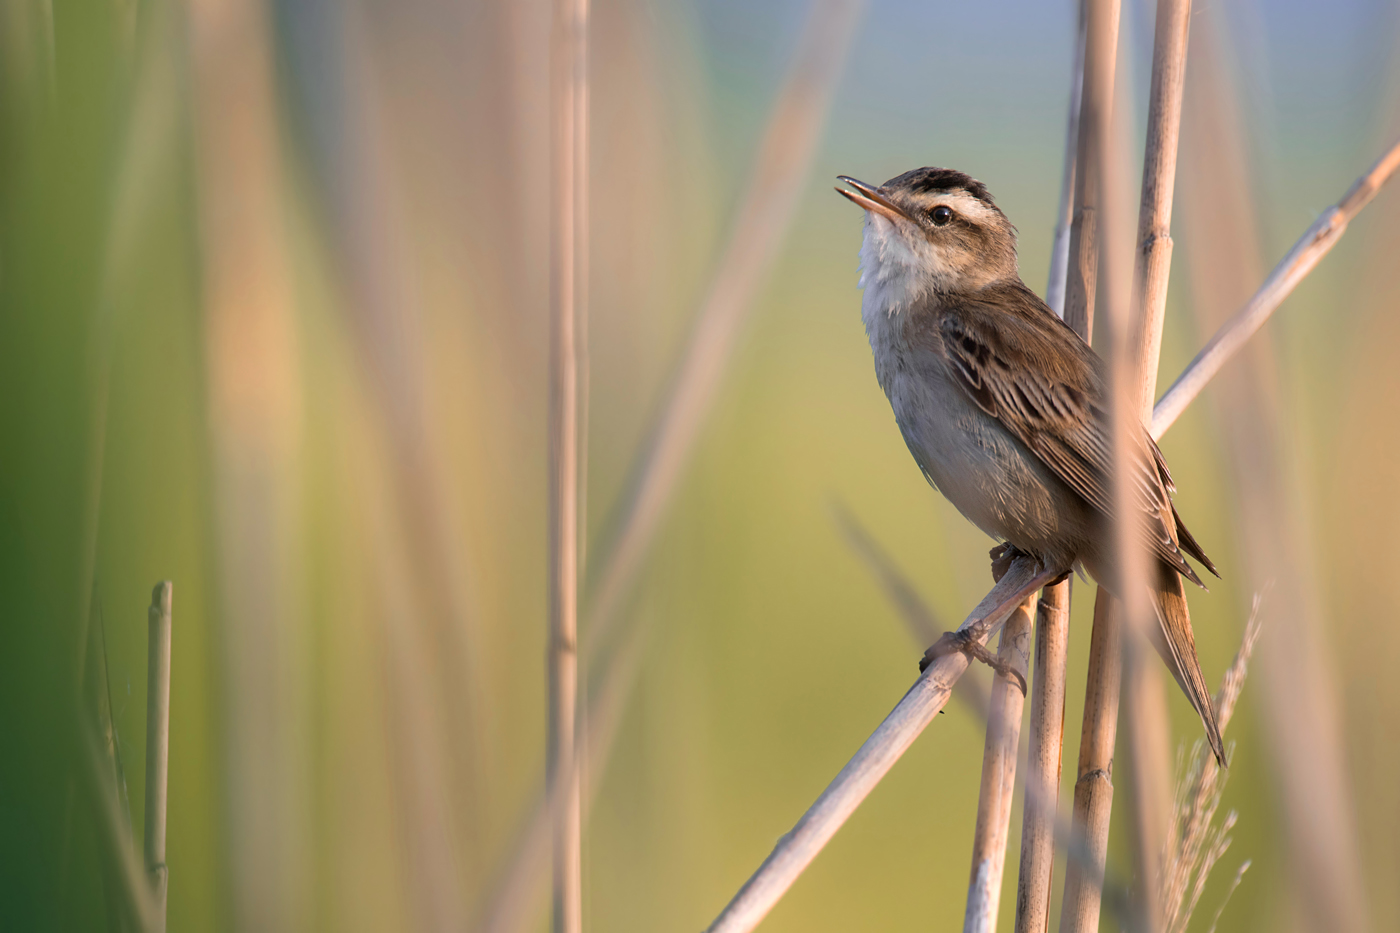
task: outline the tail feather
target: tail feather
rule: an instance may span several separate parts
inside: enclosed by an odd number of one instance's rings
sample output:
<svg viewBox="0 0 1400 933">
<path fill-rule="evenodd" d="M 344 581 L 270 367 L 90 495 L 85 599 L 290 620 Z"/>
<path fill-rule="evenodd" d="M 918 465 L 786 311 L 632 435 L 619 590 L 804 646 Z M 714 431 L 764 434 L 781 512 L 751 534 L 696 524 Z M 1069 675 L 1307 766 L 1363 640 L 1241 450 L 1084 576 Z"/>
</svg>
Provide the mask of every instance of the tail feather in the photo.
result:
<svg viewBox="0 0 1400 933">
<path fill-rule="evenodd" d="M 1212 699 L 1199 665 L 1182 579 L 1173 569 L 1162 566 L 1152 595 L 1159 625 L 1153 633 L 1154 646 L 1202 720 L 1208 740 L 1220 766 L 1226 767 L 1225 751 Z"/>
<path fill-rule="evenodd" d="M 1172 518 L 1177 532 L 1179 547 L 1204 565 L 1210 573 L 1219 578 L 1219 572 L 1211 560 L 1206 554 L 1201 546 L 1184 524 L 1177 513 L 1174 504 L 1172 510 Z M 1205 588 L 1200 581 L 1196 580 L 1196 584 Z"/>
</svg>

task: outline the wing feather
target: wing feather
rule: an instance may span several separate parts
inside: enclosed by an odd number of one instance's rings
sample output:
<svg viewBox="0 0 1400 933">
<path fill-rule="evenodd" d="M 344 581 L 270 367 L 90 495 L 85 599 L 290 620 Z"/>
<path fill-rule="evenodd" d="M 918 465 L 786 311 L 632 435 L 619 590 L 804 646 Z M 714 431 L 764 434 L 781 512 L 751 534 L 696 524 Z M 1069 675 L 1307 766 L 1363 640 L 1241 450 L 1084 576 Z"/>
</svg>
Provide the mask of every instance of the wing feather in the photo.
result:
<svg viewBox="0 0 1400 933">
<path fill-rule="evenodd" d="M 1113 459 L 1108 415 L 1102 404 L 1104 393 L 1103 363 L 1027 289 L 1019 293 L 999 297 L 994 306 L 972 300 L 943 314 L 940 326 L 943 349 L 956 380 L 973 402 L 1001 423 L 1097 512 L 1111 519 L 1114 511 L 1110 481 Z M 1182 546 L 1215 573 L 1215 568 L 1176 515 L 1170 496 L 1175 487 L 1161 453 L 1145 429 L 1140 427 L 1139 451 L 1131 472 L 1136 502 L 1148 519 L 1145 530 L 1152 550 L 1162 561 L 1200 586 L 1201 580 L 1182 555 Z"/>
</svg>

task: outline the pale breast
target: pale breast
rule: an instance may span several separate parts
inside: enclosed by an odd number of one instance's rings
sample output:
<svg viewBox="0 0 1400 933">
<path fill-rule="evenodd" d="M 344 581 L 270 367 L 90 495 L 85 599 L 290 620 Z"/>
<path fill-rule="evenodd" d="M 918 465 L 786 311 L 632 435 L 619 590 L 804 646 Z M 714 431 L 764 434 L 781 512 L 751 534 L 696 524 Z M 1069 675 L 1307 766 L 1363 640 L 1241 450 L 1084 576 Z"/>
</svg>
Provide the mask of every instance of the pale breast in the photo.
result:
<svg viewBox="0 0 1400 933">
<path fill-rule="evenodd" d="M 870 332 L 878 377 L 888 396 L 906 444 L 927 477 L 962 514 L 989 535 L 1069 566 L 1086 534 L 1089 516 L 1076 497 L 1049 469 L 994 419 L 978 408 L 950 378 L 943 356 L 930 349 L 910 350 L 897 320 L 890 320 Z"/>
</svg>

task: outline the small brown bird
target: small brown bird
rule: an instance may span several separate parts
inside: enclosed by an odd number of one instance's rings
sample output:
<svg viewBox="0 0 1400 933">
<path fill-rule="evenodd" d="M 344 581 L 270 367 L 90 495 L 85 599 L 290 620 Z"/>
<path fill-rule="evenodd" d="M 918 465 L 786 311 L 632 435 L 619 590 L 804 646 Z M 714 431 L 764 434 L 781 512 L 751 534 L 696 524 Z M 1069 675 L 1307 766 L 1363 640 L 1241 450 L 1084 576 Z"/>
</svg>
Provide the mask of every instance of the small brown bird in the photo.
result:
<svg viewBox="0 0 1400 933">
<path fill-rule="evenodd" d="M 850 189 L 835 189 L 866 211 L 861 261 L 862 311 L 877 373 L 907 445 L 928 481 L 981 530 L 1038 559 L 1044 569 L 1062 576 L 1078 568 L 1116 592 L 1112 515 L 1113 452 L 1104 361 L 1019 278 L 1015 230 L 981 182 L 955 170 L 921 167 L 876 187 L 841 175 Z M 1200 670 L 1181 577 L 1203 585 L 1182 551 L 1216 574 L 1215 567 L 1177 515 L 1169 495 L 1175 490 L 1165 459 L 1145 428 L 1139 425 L 1133 483 L 1154 561 L 1149 586 L 1159 625 L 1153 643 L 1201 718 L 1216 758 L 1224 765 L 1224 750 L 1210 693 Z"/>
</svg>

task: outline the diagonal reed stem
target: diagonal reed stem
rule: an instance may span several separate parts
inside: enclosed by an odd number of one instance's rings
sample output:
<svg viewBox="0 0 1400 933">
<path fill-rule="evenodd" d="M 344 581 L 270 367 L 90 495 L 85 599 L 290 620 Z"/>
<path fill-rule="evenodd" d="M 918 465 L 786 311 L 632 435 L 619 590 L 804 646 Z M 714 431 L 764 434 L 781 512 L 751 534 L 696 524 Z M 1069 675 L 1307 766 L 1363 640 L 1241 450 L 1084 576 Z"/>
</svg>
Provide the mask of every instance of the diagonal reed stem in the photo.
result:
<svg viewBox="0 0 1400 933">
<path fill-rule="evenodd" d="M 954 684 L 968 668 L 968 655 L 957 652 L 936 658 L 791 831 L 782 837 L 770 855 L 708 929 L 710 933 L 737 933 L 753 930 L 947 702 Z M 989 594 L 978 605 L 959 628 L 983 643 L 1027 597 L 1046 583 L 1055 572 L 1043 573 L 1033 560 L 1019 555 Z"/>
<path fill-rule="evenodd" d="M 701 307 L 674 382 L 632 470 L 612 533 L 597 557 L 587 621 L 590 645 L 601 645 L 616 620 L 682 474 L 722 380 L 740 330 L 795 212 L 864 0 L 814 0 L 803 33 L 769 121 L 730 235 Z"/>
<path fill-rule="evenodd" d="M 887 552 L 853 516 L 839 509 L 836 516 L 851 546 L 879 580 L 886 596 L 899 611 L 915 643 L 927 646 L 944 630 L 932 611 L 922 600 Z M 1083 867 L 1094 865 L 1083 837 L 1074 831 L 1067 816 L 1057 813 L 1056 788 L 1046 789 L 1028 780 L 1025 787 L 1026 807 L 1037 807 L 1048 815 L 1045 828 L 1052 854 L 1056 844 L 1065 849 L 1068 858 Z M 953 691 L 984 722 L 991 718 L 991 697 L 969 679 L 959 679 Z M 1128 899 L 1126 887 L 1104 878 L 1105 893 L 1111 908 L 1126 922 Z M 1018 753 L 1018 769 L 1029 774 L 1027 750 L 1023 747 Z"/>
<path fill-rule="evenodd" d="M 125 929 L 150 933 L 156 929 L 150 886 L 142 866 L 133 849 L 130 828 L 118 796 L 119 792 L 102 739 L 90 722 L 84 721 L 76 732 L 78 767 L 84 795 L 92 809 L 100 857 L 119 882 L 112 887 L 120 924 Z"/>
<path fill-rule="evenodd" d="M 955 682 L 966 669 L 966 659 L 959 654 L 939 658 L 919 680 L 760 867 L 710 927 L 712 933 L 752 930 L 766 915 L 826 843 L 944 705 Z M 1100 905 L 1106 892 L 1102 881 L 1112 794 L 1111 773 L 1121 675 L 1121 623 L 1116 618 L 1116 602 L 1099 590 L 1090 649 L 1090 669 L 1073 822 L 1064 838 L 1073 846 L 1066 877 L 1066 895 L 1060 930 L 1097 930 Z M 1391 151 L 1348 195 L 1351 219 L 1400 164 L 1400 151 Z M 975 623 L 979 636 L 989 636 L 1001 619 L 978 619 L 979 614 L 1005 598 L 1009 572 L 963 624 Z M 1092 19 L 1086 64 L 1086 89 L 1094 44 Z M 1012 570 L 1027 573 L 1019 561 Z M 1116 29 L 1102 31 L 1116 37 Z"/>
<path fill-rule="evenodd" d="M 1400 141 L 1396 141 L 1351 187 L 1339 202 L 1327 210 L 1308 228 L 1247 303 L 1219 329 L 1157 403 L 1152 413 L 1152 435 L 1157 439 L 1171 426 L 1205 386 L 1263 325 L 1284 300 L 1338 242 L 1352 219 L 1365 207 L 1400 168 Z"/>
<path fill-rule="evenodd" d="M 587 239 L 586 190 L 587 52 L 588 0 L 555 0 L 552 45 L 552 138 L 554 214 L 551 241 L 551 298 L 549 544 L 549 720 L 547 766 L 553 848 L 552 929 L 557 933 L 581 933 L 581 799 L 576 757 L 578 677 L 577 619 L 579 528 L 579 401 L 580 361 L 576 330 L 584 297 L 579 289 Z"/>
</svg>

